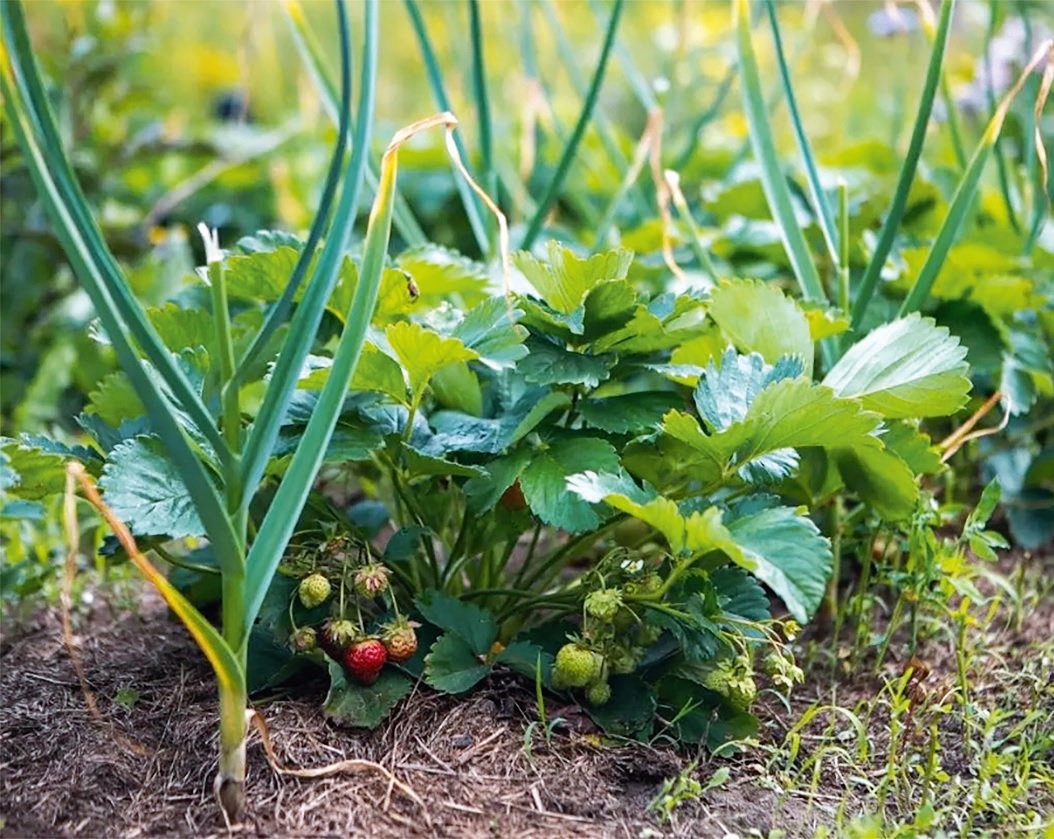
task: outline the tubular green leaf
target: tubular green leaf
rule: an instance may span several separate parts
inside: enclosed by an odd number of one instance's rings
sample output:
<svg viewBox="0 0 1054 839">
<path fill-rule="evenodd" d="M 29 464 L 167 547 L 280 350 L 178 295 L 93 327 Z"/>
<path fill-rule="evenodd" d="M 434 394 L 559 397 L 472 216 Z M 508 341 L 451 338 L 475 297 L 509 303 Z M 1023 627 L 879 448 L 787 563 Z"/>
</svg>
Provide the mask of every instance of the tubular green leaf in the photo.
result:
<svg viewBox="0 0 1054 839">
<path fill-rule="evenodd" d="M 600 57 L 578 120 L 572 133 L 566 144 L 556 170 L 532 219 L 521 243 L 523 249 L 528 251 L 545 224 L 546 217 L 559 194 L 597 102 L 614 42 L 623 7 L 624 0 L 616 0 L 607 28 Z"/>
<path fill-rule="evenodd" d="M 243 461 L 243 484 L 246 489 L 243 506 L 249 503 L 254 489 L 262 476 L 305 360 L 312 346 L 328 300 L 339 275 L 341 265 L 353 228 L 364 172 L 376 94 L 377 24 L 376 0 L 368 0 L 366 7 L 366 33 L 362 73 L 362 86 L 357 113 L 352 155 L 345 177 L 341 196 L 328 237 L 308 286 L 292 320 L 290 331 L 274 369 L 262 404 L 246 444 Z"/>
<path fill-rule="evenodd" d="M 451 107 L 443 81 L 443 75 L 419 8 L 415 0 L 404 0 L 425 66 L 426 73 L 435 103 L 440 111 L 450 111 Z M 482 204 L 462 176 L 455 176 L 455 182 L 480 252 L 486 255 L 489 251 L 489 241 L 486 222 L 484 221 Z M 455 130 L 454 141 L 461 159 L 467 163 L 468 157 L 459 131 Z"/>
<path fill-rule="evenodd" d="M 833 215 L 826 196 L 823 190 L 813 154 L 802 124 L 785 56 L 777 17 L 773 0 L 766 0 L 766 11 L 772 34 L 783 92 L 791 119 L 796 143 L 802 157 L 811 197 L 819 224 L 831 261 L 835 266 L 839 266 L 840 255 L 834 225 Z"/>
<path fill-rule="evenodd" d="M 303 508 L 337 422 L 376 302 L 391 225 L 393 188 L 382 159 L 381 180 L 367 235 L 363 266 L 329 376 L 311 418 L 254 541 L 247 560 L 244 629 L 247 635 L 259 611 L 268 587 Z M 280 357 L 269 388 L 282 387 L 281 414 L 285 409 L 343 260 L 356 210 L 375 103 L 379 26 L 377 0 L 368 0 L 366 8 L 362 82 L 357 119 L 354 153 L 334 221 L 333 231 L 320 257 L 317 270 L 294 320 L 290 340 L 298 343 L 289 359 L 285 350 Z M 255 475 L 258 481 L 280 424 L 281 417 L 263 417 L 267 430 L 266 445 L 257 450 L 264 456 Z M 385 235 L 379 255 L 374 254 L 376 234 L 371 237 L 377 202 L 384 206 Z M 298 323 L 301 313 L 308 313 L 312 320 L 305 319 Z"/>
<path fill-rule="evenodd" d="M 944 0 L 941 6 L 939 20 L 921 97 L 906 156 L 902 165 L 892 203 L 878 239 L 875 250 L 862 277 L 853 306 L 851 321 L 853 329 L 857 328 L 865 314 L 880 277 L 881 271 L 892 248 L 897 230 L 901 222 L 921 153 L 934 99 L 940 84 L 943 59 L 948 40 L 952 16 L 956 0 Z"/>
<path fill-rule="evenodd" d="M 781 168 L 767 111 L 752 39 L 749 4 L 744 0 L 733 0 L 733 24 L 736 30 L 741 91 L 751 144 L 760 165 L 762 185 L 769 205 L 780 232 L 786 252 L 805 299 L 826 304 L 827 298 L 807 243 L 795 217 L 789 190 Z M 828 338 L 820 344 L 825 363 L 830 367 L 834 358 L 834 346 Z"/>
<path fill-rule="evenodd" d="M 45 150 L 39 142 L 46 123 L 55 131 L 50 111 L 35 110 L 26 90 L 40 84 L 39 74 L 30 49 L 20 2 L 5 3 L 3 19 L 5 38 L 0 79 L 5 108 L 29 171 L 62 246 L 112 342 L 117 358 L 147 411 L 152 424 L 168 448 L 198 512 L 224 573 L 241 574 L 243 552 L 239 539 L 212 482 L 186 434 L 173 417 L 171 406 L 142 364 L 127 334 L 128 330 L 104 274 L 108 267 L 117 270 L 108 251 L 94 246 L 82 221 L 87 211 L 83 203 L 78 207 L 79 190 L 69 193 L 69 183 L 61 185 L 55 181 L 62 174 L 70 174 L 62 148 Z"/>
<path fill-rule="evenodd" d="M 481 181 L 487 192 L 491 195 L 497 197 L 497 180 L 494 168 L 494 154 L 490 102 L 486 80 L 484 57 L 484 50 L 481 15 L 478 0 L 468 0 L 472 49 L 472 67 L 473 91 L 477 114 L 482 172 Z"/>
<path fill-rule="evenodd" d="M 307 23 L 300 8 L 299 0 L 286 0 L 285 5 L 294 42 L 318 89 L 324 109 L 333 121 L 339 125 L 339 109 L 340 97 L 327 69 L 323 52 Z M 427 238 L 413 214 L 412 210 L 401 196 L 397 196 L 394 212 L 394 226 L 407 245 L 414 247 L 427 243 Z M 366 161 L 365 181 L 370 190 L 376 190 L 378 182 L 372 153 Z"/>
<path fill-rule="evenodd" d="M 328 169 L 322 197 L 309 233 L 308 239 L 298 259 L 291 277 L 280 300 L 270 311 L 263 325 L 241 361 L 238 371 L 238 381 L 242 380 L 246 373 L 255 363 L 278 327 L 287 321 L 294 297 L 302 282 L 315 251 L 325 232 L 331 213 L 333 203 L 343 166 L 344 149 L 347 145 L 349 133 L 351 91 L 350 46 L 348 28 L 343 22 L 346 12 L 343 4 L 337 4 L 338 16 L 342 22 L 338 28 L 341 42 L 341 75 L 344 94 L 340 98 L 337 144 Z M 285 7 L 290 18 L 301 21 L 302 11 L 290 1 Z"/>
</svg>

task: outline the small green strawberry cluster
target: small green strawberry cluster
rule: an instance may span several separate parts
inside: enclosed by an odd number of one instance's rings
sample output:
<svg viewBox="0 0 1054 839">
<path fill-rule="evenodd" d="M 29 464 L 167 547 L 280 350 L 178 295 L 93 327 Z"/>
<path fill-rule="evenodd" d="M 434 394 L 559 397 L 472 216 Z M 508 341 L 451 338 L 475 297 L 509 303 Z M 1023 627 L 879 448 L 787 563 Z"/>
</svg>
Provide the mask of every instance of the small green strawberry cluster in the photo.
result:
<svg viewBox="0 0 1054 839">
<path fill-rule="evenodd" d="M 310 572 L 301 578 L 295 595 L 304 609 L 315 610 L 334 597 L 330 617 L 317 626 L 294 627 L 290 642 L 294 650 L 305 653 L 320 650 L 334 660 L 342 663 L 349 675 L 362 684 L 368 685 L 377 681 L 386 663 L 403 664 L 415 654 L 418 644 L 415 629 L 419 625 L 400 614 L 396 598 L 389 581 L 390 568 L 372 559 L 367 546 L 342 535 L 324 541 L 317 549 Z M 389 606 L 396 616 L 368 631 L 365 616 L 388 611 Z M 289 566 L 301 572 L 305 570 L 305 552 L 301 551 Z"/>
<path fill-rule="evenodd" d="M 639 667 L 648 649 L 659 640 L 663 629 L 649 621 L 649 603 L 658 603 L 663 595 L 664 581 L 657 570 L 661 558 L 648 558 L 635 551 L 619 547 L 606 555 L 586 579 L 587 592 L 582 601 L 583 618 L 581 635 L 573 638 L 557 653 L 551 684 L 555 689 L 584 688 L 586 701 L 595 706 L 606 704 L 611 694 L 608 676 L 630 674 Z"/>
<path fill-rule="evenodd" d="M 757 696 L 758 690 L 755 678 L 758 674 L 755 668 L 752 652 L 748 650 L 717 659 L 703 676 L 701 682 L 706 688 L 719 694 L 738 710 L 748 710 Z M 762 658 L 760 671 L 775 689 L 785 693 L 804 680 L 803 670 L 796 665 L 789 648 L 783 645 L 775 645 Z"/>
</svg>

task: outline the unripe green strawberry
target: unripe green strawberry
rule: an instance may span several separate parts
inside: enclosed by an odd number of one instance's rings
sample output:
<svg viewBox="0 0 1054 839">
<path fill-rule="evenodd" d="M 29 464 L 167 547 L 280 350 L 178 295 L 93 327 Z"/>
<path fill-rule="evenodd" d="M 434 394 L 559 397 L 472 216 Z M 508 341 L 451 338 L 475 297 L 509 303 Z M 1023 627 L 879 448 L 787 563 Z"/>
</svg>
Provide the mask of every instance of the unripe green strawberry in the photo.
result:
<svg viewBox="0 0 1054 839">
<path fill-rule="evenodd" d="M 612 691 L 609 684 L 605 681 L 596 681 L 588 687 L 586 694 L 586 698 L 589 703 L 594 706 L 601 706 L 605 704 L 610 700 Z"/>
<path fill-rule="evenodd" d="M 735 659 L 726 658 L 719 660 L 703 679 L 704 686 L 724 696 L 732 705 L 741 710 L 746 710 L 756 697 L 757 687 L 752 675 L 749 657 L 740 656 Z"/>
<path fill-rule="evenodd" d="M 298 596 L 304 607 L 309 609 L 319 606 L 329 598 L 331 591 L 331 585 L 328 579 L 321 573 L 314 573 L 302 579 L 298 587 Z"/>
<path fill-rule="evenodd" d="M 554 687 L 584 687 L 599 678 L 603 664 L 603 659 L 597 654 L 583 645 L 575 643 L 568 643 L 561 648 L 556 655 L 553 671 L 553 681 Z"/>
<path fill-rule="evenodd" d="M 389 660 L 400 664 L 405 662 L 413 656 L 419 646 L 414 627 L 418 625 L 403 618 L 401 618 L 382 628 L 382 641 L 385 647 Z"/>
<path fill-rule="evenodd" d="M 380 640 L 372 638 L 354 642 L 344 654 L 343 663 L 351 675 L 360 682 L 367 685 L 374 683 L 378 678 L 383 667 L 387 660 L 387 652 Z"/>
<path fill-rule="evenodd" d="M 607 661 L 611 672 L 619 675 L 623 675 L 631 673 L 637 668 L 640 658 L 639 650 L 630 647 L 623 644 L 617 644 L 608 651 Z"/>
<path fill-rule="evenodd" d="M 637 642 L 641 647 L 650 647 L 658 641 L 662 633 L 662 628 L 653 624 L 643 623 L 637 626 L 635 637 Z"/>
<path fill-rule="evenodd" d="M 290 639 L 292 648 L 298 652 L 308 652 L 317 648 L 318 644 L 316 630 L 312 627 L 302 627 L 296 631 Z"/>
<path fill-rule="evenodd" d="M 610 622 L 616 615 L 622 605 L 622 592 L 617 589 L 601 589 L 590 593 L 585 597 L 584 607 L 587 614 L 603 622 Z"/>
<path fill-rule="evenodd" d="M 369 563 L 356 571 L 354 578 L 354 587 L 357 593 L 364 597 L 375 598 L 385 591 L 388 587 L 389 568 L 377 563 Z"/>
</svg>

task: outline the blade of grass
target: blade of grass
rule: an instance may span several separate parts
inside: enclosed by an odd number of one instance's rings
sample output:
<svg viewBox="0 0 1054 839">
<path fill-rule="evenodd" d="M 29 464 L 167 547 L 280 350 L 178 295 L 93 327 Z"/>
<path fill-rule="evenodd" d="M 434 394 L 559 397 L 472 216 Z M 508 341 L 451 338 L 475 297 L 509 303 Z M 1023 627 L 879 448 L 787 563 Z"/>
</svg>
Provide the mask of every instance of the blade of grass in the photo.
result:
<svg viewBox="0 0 1054 839">
<path fill-rule="evenodd" d="M 30 43 L 22 4 L 18 3 L 4 4 L 3 28 L 12 60 L 10 84 L 18 89 L 22 105 L 22 116 L 27 122 L 27 137 L 31 136 L 45 163 L 47 179 L 71 224 L 75 226 L 94 264 L 101 287 L 106 289 L 119 316 L 141 350 L 161 376 L 167 386 L 225 464 L 233 457 L 205 405 L 154 330 L 124 279 L 90 211 L 86 200 L 69 164 Z"/>
<path fill-rule="evenodd" d="M 81 222 L 86 218 L 94 225 L 79 189 L 71 191 L 69 181 L 58 183 L 61 174 L 72 177 L 62 148 L 43 149 L 40 140 L 47 126 L 52 136 L 58 136 L 50 110 L 38 111 L 27 90 L 41 85 L 38 69 L 29 44 L 21 2 L 4 3 L 3 25 L 5 38 L 0 47 L 0 88 L 8 118 L 25 159 L 26 165 L 50 220 L 77 277 L 84 288 L 114 348 L 117 359 L 147 411 L 150 421 L 168 450 L 208 534 L 224 573 L 239 574 L 242 564 L 242 543 L 225 511 L 215 487 L 190 440 L 173 415 L 172 406 L 145 368 L 130 340 L 127 329 L 104 272 L 117 269 L 108 250 L 94 246 Z"/>
<path fill-rule="evenodd" d="M 404 0 L 404 5 L 410 18 L 422 57 L 433 98 L 438 109 L 445 112 L 452 109 L 443 81 L 443 73 L 416 0 Z M 471 228 L 481 253 L 485 255 L 489 254 L 489 236 L 487 230 L 487 225 L 482 213 L 482 205 L 463 178 L 456 177 L 455 182 Z M 460 132 L 456 132 L 455 137 L 459 153 L 464 160 L 468 159 Z"/>
<path fill-rule="evenodd" d="M 546 217 L 559 194 L 595 107 L 607 67 L 625 0 L 616 0 L 608 24 L 599 60 L 577 122 L 571 136 L 566 144 L 555 172 L 548 185 L 521 243 L 522 249 L 529 250 L 545 224 Z"/>
<path fill-rule="evenodd" d="M 650 84 L 645 76 L 637 67 L 629 51 L 617 37 L 614 46 L 614 52 L 634 94 L 644 109 L 646 113 L 654 113 L 660 106 Z M 599 0 L 589 0 L 589 4 L 595 20 L 599 26 L 604 24 L 604 10 Z"/>
<path fill-rule="evenodd" d="M 295 44 L 317 87 L 322 99 L 322 105 L 332 121 L 339 126 L 340 97 L 327 69 L 323 52 L 309 25 L 298 0 L 285 0 L 285 6 Z M 408 204 L 399 195 L 394 212 L 394 227 L 410 248 L 428 243 L 428 238 L 421 228 Z M 365 178 L 367 186 L 375 192 L 377 186 L 376 162 L 371 152 L 367 159 Z"/>
<path fill-rule="evenodd" d="M 243 457 L 243 486 L 247 487 L 242 507 L 247 506 L 265 468 L 305 359 L 315 339 L 325 308 L 337 279 L 354 224 L 364 173 L 375 105 L 378 39 L 377 0 L 367 0 L 365 22 L 366 31 L 361 74 L 362 84 L 357 112 L 352 154 L 344 179 L 342 191 L 326 243 L 319 257 L 311 279 L 293 318 L 288 336 L 273 370 L 262 404 L 249 434 Z M 346 27 L 346 18 L 342 15 L 342 22 Z M 346 80 L 350 86 L 350 70 Z"/>
<path fill-rule="evenodd" d="M 840 255 L 832 212 L 821 184 L 813 153 L 802 123 L 790 75 L 783 48 L 779 25 L 773 0 L 766 0 L 766 12 L 774 44 L 778 67 L 785 100 L 791 120 L 796 143 L 803 162 L 813 208 L 832 263 L 837 269 Z"/>
<path fill-rule="evenodd" d="M 827 304 L 827 298 L 807 243 L 795 217 L 789 190 L 781 168 L 767 111 L 752 39 L 749 3 L 744 0 L 733 0 L 733 25 L 736 31 L 742 100 L 752 147 L 761 168 L 761 178 L 764 191 L 803 296 L 807 300 Z M 835 348 L 829 338 L 820 342 L 824 363 L 829 367 L 834 362 Z"/>
<path fill-rule="evenodd" d="M 887 258 L 892 249 L 897 231 L 901 222 L 920 157 L 935 97 L 941 77 L 944 54 L 947 46 L 951 22 L 956 0 L 944 0 L 941 6 L 938 23 L 924 84 L 907 152 L 901 167 L 893 199 L 871 258 L 860 281 L 851 315 L 851 330 L 857 330 L 868 308 Z"/>
<path fill-rule="evenodd" d="M 899 310 L 899 315 L 903 316 L 918 310 L 925 301 L 956 238 L 971 211 L 985 166 L 993 151 L 1012 103 L 1024 85 L 1030 73 L 1043 61 L 1054 61 L 1054 41 L 1048 41 L 1039 48 L 1026 65 L 1016 82 L 1002 99 L 988 124 L 952 199 L 946 216 L 918 276 Z"/>
</svg>

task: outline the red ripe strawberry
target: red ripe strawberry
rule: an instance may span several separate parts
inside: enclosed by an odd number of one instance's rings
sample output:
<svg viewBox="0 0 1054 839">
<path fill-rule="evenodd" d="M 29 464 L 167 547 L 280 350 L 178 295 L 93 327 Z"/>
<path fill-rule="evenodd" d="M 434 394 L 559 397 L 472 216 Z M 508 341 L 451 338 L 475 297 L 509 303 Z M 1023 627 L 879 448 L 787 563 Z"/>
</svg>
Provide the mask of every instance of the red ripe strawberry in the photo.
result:
<svg viewBox="0 0 1054 839">
<path fill-rule="evenodd" d="M 385 647 L 380 640 L 371 638 L 353 643 L 344 654 L 343 663 L 352 676 L 361 683 L 368 685 L 376 681 L 388 657 Z"/>
<path fill-rule="evenodd" d="M 382 638 L 389 660 L 399 664 L 404 663 L 412 657 L 417 650 L 418 644 L 414 628 L 418 624 L 404 619 L 400 619 L 384 627 Z"/>
<path fill-rule="evenodd" d="M 519 478 L 512 485 L 507 488 L 501 497 L 499 502 L 503 508 L 514 512 L 522 510 L 527 507 L 527 503 L 521 487 Z"/>
</svg>

